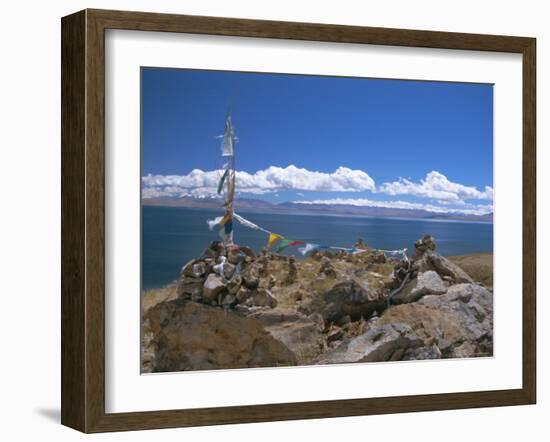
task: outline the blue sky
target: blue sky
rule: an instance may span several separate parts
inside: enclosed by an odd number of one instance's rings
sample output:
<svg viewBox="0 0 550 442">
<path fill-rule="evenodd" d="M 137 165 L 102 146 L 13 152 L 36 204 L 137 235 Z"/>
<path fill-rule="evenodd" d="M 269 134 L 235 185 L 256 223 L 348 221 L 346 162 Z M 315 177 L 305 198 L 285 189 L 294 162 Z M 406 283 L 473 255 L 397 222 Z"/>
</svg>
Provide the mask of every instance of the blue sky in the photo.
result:
<svg viewBox="0 0 550 442">
<path fill-rule="evenodd" d="M 493 160 L 493 85 L 251 73 L 151 68 L 142 68 L 142 169 L 144 196 L 208 196 L 212 194 L 221 164 L 219 135 L 223 132 L 226 112 L 230 109 L 239 142 L 236 147 L 237 181 L 240 197 L 265 199 L 273 202 L 294 201 L 399 206 L 414 205 L 434 210 L 485 213 L 492 211 Z"/>
</svg>

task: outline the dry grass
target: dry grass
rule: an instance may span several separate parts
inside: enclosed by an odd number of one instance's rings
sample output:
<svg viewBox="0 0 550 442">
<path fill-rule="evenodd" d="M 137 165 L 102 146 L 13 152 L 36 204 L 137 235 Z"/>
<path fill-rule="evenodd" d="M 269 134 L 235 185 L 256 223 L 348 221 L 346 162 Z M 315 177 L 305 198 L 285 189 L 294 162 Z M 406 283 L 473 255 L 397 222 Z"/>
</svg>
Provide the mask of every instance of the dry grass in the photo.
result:
<svg viewBox="0 0 550 442">
<path fill-rule="evenodd" d="M 447 258 L 450 260 L 461 268 L 476 281 L 481 283 L 489 288 L 493 287 L 493 253 L 483 253 L 481 254 L 475 254 L 459 256 L 452 256 Z"/>
<path fill-rule="evenodd" d="M 175 299 L 177 298 L 176 286 L 175 284 L 171 284 L 165 287 L 157 289 L 153 289 L 145 291 L 142 296 L 141 309 L 142 307 L 142 313 L 144 313 L 152 307 L 163 301 L 167 301 Z"/>
</svg>

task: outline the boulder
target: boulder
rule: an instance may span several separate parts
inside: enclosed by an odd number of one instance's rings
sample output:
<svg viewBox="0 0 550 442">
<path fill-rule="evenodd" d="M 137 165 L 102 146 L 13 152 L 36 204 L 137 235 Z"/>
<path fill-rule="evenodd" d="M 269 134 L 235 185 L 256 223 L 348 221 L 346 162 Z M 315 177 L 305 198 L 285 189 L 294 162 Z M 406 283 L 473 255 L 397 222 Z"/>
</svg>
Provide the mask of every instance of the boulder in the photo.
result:
<svg viewBox="0 0 550 442">
<path fill-rule="evenodd" d="M 462 269 L 458 266 L 446 258 L 440 255 L 434 253 L 430 255 L 430 259 L 432 264 L 434 268 L 440 275 L 447 276 L 456 284 L 463 283 L 473 283 L 473 279 Z"/>
<path fill-rule="evenodd" d="M 246 288 L 242 286 L 241 286 L 236 294 L 236 298 L 238 303 L 243 304 L 245 303 L 247 299 L 251 296 L 252 292 Z"/>
<path fill-rule="evenodd" d="M 202 261 L 201 261 L 194 263 L 191 270 L 192 274 L 195 278 L 200 278 L 204 276 L 207 272 L 207 268 L 208 268 L 206 263 Z"/>
<path fill-rule="evenodd" d="M 143 318 L 144 330 L 142 342 L 142 372 L 165 372 L 191 370 L 256 367 L 267 367 L 297 365 L 296 356 L 280 340 L 276 339 L 265 329 L 260 321 L 227 311 L 196 303 L 171 301 L 158 304 L 147 312 Z"/>
<path fill-rule="evenodd" d="M 180 273 L 180 277 L 188 276 L 190 277 L 194 277 L 193 269 L 193 265 L 198 261 L 195 259 L 193 259 L 189 261 L 181 268 Z"/>
<path fill-rule="evenodd" d="M 224 296 L 221 305 L 226 309 L 231 307 L 237 303 L 236 297 L 232 294 L 228 294 Z"/>
<path fill-rule="evenodd" d="M 371 328 L 365 333 L 351 339 L 347 338 L 339 345 L 334 349 L 320 356 L 316 362 L 318 364 L 345 363 L 373 362 L 390 361 L 402 359 L 406 351 L 423 345 L 422 339 L 415 335 L 412 330 L 407 324 L 395 323 L 381 326 L 375 326 Z"/>
<path fill-rule="evenodd" d="M 259 288 L 253 295 L 253 303 L 255 306 L 275 308 L 278 304 L 277 300 L 268 289 Z"/>
<path fill-rule="evenodd" d="M 227 280 L 231 279 L 235 271 L 236 266 L 232 264 L 229 262 L 225 262 L 223 265 L 223 275 Z"/>
<path fill-rule="evenodd" d="M 321 314 L 324 320 L 329 322 L 340 323 L 343 318 L 349 316 L 351 320 L 358 320 L 362 317 L 368 318 L 375 311 L 379 309 L 383 309 L 385 304 L 385 297 L 381 290 L 373 289 L 366 280 L 361 280 L 357 278 L 353 278 L 341 282 L 337 282 L 330 288 L 303 301 L 300 306 L 300 310 L 304 313 L 308 315 L 315 313 Z"/>
<path fill-rule="evenodd" d="M 187 297 L 193 297 L 197 298 L 202 296 L 203 284 L 202 280 L 195 278 L 185 276 L 179 280 L 178 279 L 177 292 L 178 296 Z"/>
<path fill-rule="evenodd" d="M 419 273 L 417 277 L 405 284 L 404 288 L 391 299 L 392 304 L 400 304 L 414 302 L 426 295 L 437 295 L 445 293 L 448 288 L 436 271 L 429 271 Z"/>
<path fill-rule="evenodd" d="M 435 345 L 429 346 L 414 348 L 410 348 L 406 350 L 403 356 L 402 360 L 416 360 L 437 359 L 441 359 L 442 353 L 440 349 Z"/>
<path fill-rule="evenodd" d="M 215 301 L 219 293 L 220 293 L 225 289 L 225 285 L 221 277 L 218 274 L 210 273 L 204 283 L 202 291 L 203 291 L 203 296 L 210 301 Z"/>
<path fill-rule="evenodd" d="M 298 364 L 306 364 L 310 362 L 320 354 L 326 348 L 326 343 L 324 335 L 320 332 L 317 324 L 307 317 L 293 310 L 281 309 L 273 309 L 253 312 L 249 317 L 258 320 L 273 337 L 281 342 L 294 353 Z"/>
<path fill-rule="evenodd" d="M 493 294 L 482 286 L 467 283 L 450 286 L 446 293 L 439 295 L 427 295 L 415 303 L 405 304 L 391 307 L 385 311 L 377 322 L 377 326 L 386 324 L 401 323 L 407 324 L 418 336 L 424 340 L 424 345 L 429 347 L 436 345 L 444 358 L 490 356 L 493 352 Z"/>
</svg>

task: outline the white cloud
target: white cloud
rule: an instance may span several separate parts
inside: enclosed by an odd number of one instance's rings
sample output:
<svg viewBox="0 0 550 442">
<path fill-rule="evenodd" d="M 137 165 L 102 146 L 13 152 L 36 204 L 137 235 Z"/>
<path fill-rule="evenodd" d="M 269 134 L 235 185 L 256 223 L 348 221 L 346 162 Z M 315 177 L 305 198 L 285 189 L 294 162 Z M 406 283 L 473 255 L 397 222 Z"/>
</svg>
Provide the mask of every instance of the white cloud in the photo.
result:
<svg viewBox="0 0 550 442">
<path fill-rule="evenodd" d="M 432 171 L 426 175 L 426 177 L 419 182 L 414 182 L 400 177 L 398 181 L 384 183 L 380 187 L 378 191 L 392 196 L 399 195 L 408 195 L 433 199 L 441 201 L 446 201 L 456 203 L 462 203 L 466 200 L 493 200 L 493 187 L 486 186 L 482 192 L 475 187 L 452 182 L 444 175 L 436 171 Z"/>
<path fill-rule="evenodd" d="M 493 212 L 493 204 L 481 205 L 464 204 L 459 208 L 454 208 L 446 206 L 438 206 L 430 204 L 408 202 L 406 201 L 377 201 L 364 198 L 355 199 L 351 198 L 334 198 L 323 200 L 303 200 L 293 201 L 294 203 L 308 205 L 349 205 L 363 207 L 392 208 L 399 209 L 405 209 L 424 210 L 436 213 L 458 213 L 468 215 L 481 215 L 488 214 Z"/>
<path fill-rule="evenodd" d="M 364 171 L 340 167 L 331 173 L 312 171 L 291 165 L 285 168 L 273 166 L 258 171 L 252 174 L 242 171 L 237 171 L 236 178 L 236 185 L 239 192 L 244 193 L 261 194 L 289 190 L 332 192 L 350 192 L 375 191 L 375 184 L 373 179 Z M 142 177 L 143 197 L 163 196 L 216 196 L 217 187 L 222 174 L 221 170 L 207 171 L 195 169 L 186 175 L 149 175 Z"/>
</svg>

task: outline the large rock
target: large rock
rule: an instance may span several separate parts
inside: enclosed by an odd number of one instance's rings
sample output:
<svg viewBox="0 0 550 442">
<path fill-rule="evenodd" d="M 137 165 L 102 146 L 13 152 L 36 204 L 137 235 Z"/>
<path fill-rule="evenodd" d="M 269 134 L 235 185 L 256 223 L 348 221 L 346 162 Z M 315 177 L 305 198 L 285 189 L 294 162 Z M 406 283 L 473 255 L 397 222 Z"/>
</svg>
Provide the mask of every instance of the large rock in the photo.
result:
<svg viewBox="0 0 550 442">
<path fill-rule="evenodd" d="M 300 310 L 304 313 L 308 315 L 315 313 L 320 313 L 325 321 L 338 323 L 343 318 L 348 316 L 353 320 L 358 320 L 362 317 L 368 318 L 375 311 L 383 309 L 385 304 L 385 297 L 381 290 L 372 288 L 366 280 L 362 280 L 353 278 L 345 281 L 338 282 L 328 289 L 323 292 L 312 297 L 301 303 Z"/>
<path fill-rule="evenodd" d="M 408 325 L 399 323 L 393 323 L 380 326 L 371 327 L 367 332 L 354 338 L 345 340 L 335 349 L 324 354 L 317 360 L 317 364 L 344 363 L 373 362 L 390 361 L 401 360 L 405 354 L 407 350 L 422 346 L 424 341 L 414 334 L 412 330 Z"/>
<path fill-rule="evenodd" d="M 273 308 L 277 307 L 278 301 L 268 289 L 260 288 L 253 294 L 252 300 L 254 306 L 267 307 Z"/>
<path fill-rule="evenodd" d="M 426 235 L 415 242 L 415 254 L 412 260 L 412 268 L 415 273 L 433 270 L 443 277 L 455 284 L 464 283 L 474 283 L 473 279 L 461 268 L 449 260 L 435 252 L 436 248 L 435 240 L 431 235 Z"/>
<path fill-rule="evenodd" d="M 281 309 L 273 309 L 254 312 L 249 317 L 253 318 L 261 322 L 265 329 L 276 339 L 280 341 L 294 353 L 298 364 L 307 364 L 326 349 L 326 341 L 324 336 L 321 332 L 318 324 L 311 319 L 293 310 Z"/>
<path fill-rule="evenodd" d="M 402 291 L 395 295 L 391 300 L 392 304 L 400 304 L 414 302 L 426 295 L 437 295 L 445 293 L 448 288 L 436 271 L 429 271 L 419 273 L 417 277 L 406 284 L 405 285 Z"/>
<path fill-rule="evenodd" d="M 440 255 L 433 253 L 429 255 L 431 262 L 435 270 L 441 275 L 449 277 L 455 284 L 464 283 L 473 283 L 473 279 L 462 269 L 451 261 Z"/>
<path fill-rule="evenodd" d="M 493 349 L 493 294 L 483 287 L 475 284 L 459 284 L 450 287 L 444 295 L 426 295 L 417 302 L 390 307 L 378 320 L 377 325 L 400 323 L 407 324 L 420 337 L 424 340 L 424 345 L 429 347 L 436 345 L 444 358 L 488 356 L 492 355 Z"/>
<path fill-rule="evenodd" d="M 203 285 L 202 280 L 188 276 L 184 276 L 178 280 L 177 289 L 178 296 L 193 298 L 198 298 L 202 297 Z"/>
<path fill-rule="evenodd" d="M 208 276 L 203 286 L 202 293 L 204 297 L 211 301 L 216 300 L 217 296 L 225 289 L 225 285 L 221 277 L 216 274 L 212 273 L 208 275 Z"/>
<path fill-rule="evenodd" d="M 279 339 L 275 339 L 263 326 L 261 322 L 255 319 L 244 317 L 232 312 L 191 302 L 171 301 L 158 304 L 146 312 L 143 319 L 142 362 L 142 372 L 164 372 L 190 370 L 255 367 L 266 367 L 296 365 L 297 361 L 295 355 Z"/>
</svg>

